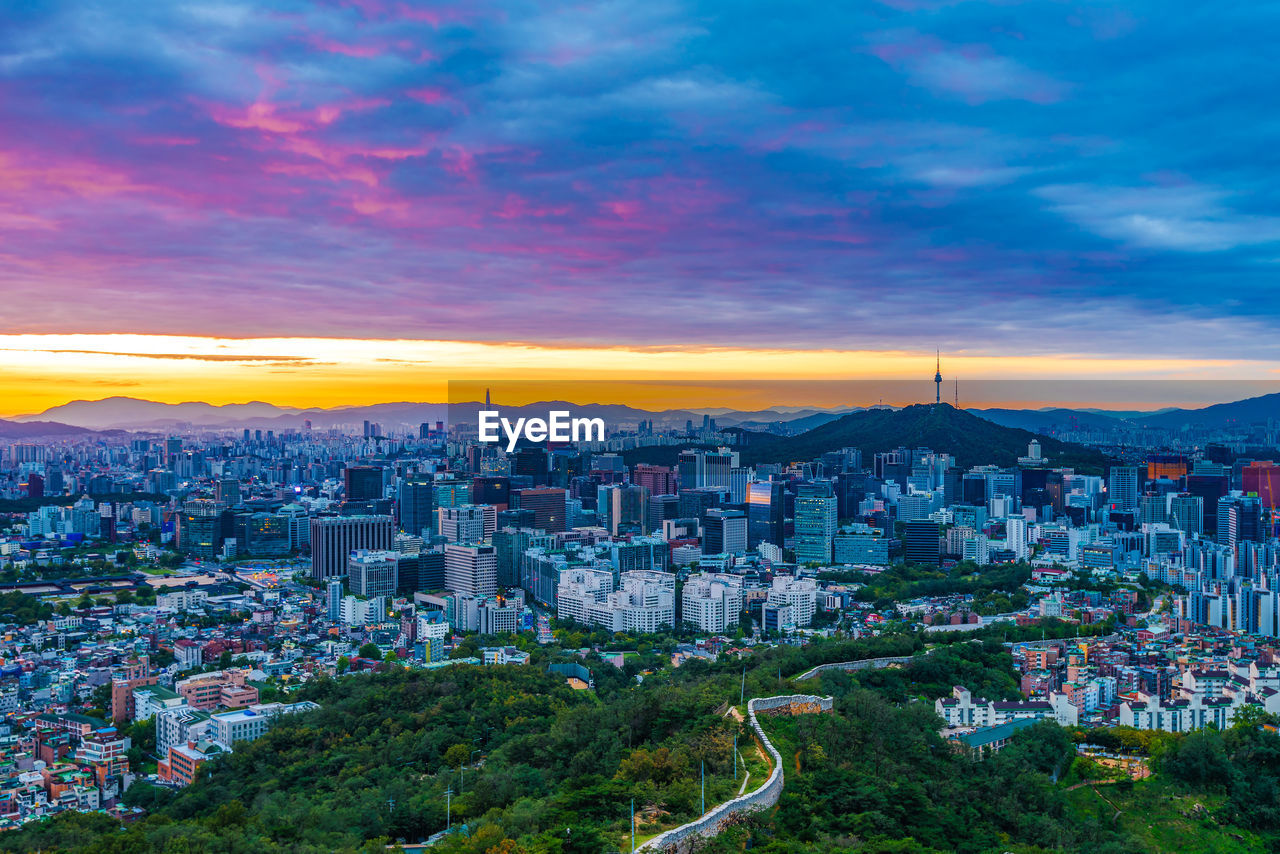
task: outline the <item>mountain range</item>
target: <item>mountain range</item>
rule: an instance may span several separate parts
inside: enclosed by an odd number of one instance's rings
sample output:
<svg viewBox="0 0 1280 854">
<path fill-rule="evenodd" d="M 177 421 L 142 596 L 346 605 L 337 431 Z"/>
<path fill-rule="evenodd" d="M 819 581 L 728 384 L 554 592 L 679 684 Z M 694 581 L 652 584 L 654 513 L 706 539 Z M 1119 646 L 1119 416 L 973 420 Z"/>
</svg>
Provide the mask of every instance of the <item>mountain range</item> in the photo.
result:
<svg viewBox="0 0 1280 854">
<path fill-rule="evenodd" d="M 363 406 L 299 409 L 257 401 L 218 406 L 196 401 L 172 404 L 125 397 L 113 397 L 95 401 L 75 401 L 51 408 L 39 414 L 14 418 L 15 422 L 51 421 L 92 429 L 166 430 L 183 427 L 235 429 L 298 429 L 309 419 L 314 429 L 359 425 L 366 420 L 379 423 L 384 429 L 416 428 L 419 424 L 440 421 L 476 423 L 476 412 L 484 406 L 477 401 L 450 404 L 442 403 L 395 402 Z M 610 424 L 636 423 L 651 419 L 664 425 L 681 426 L 688 420 L 700 424 L 704 414 L 687 410 L 650 411 L 616 404 L 582 404 L 554 401 L 518 406 L 500 406 L 507 417 L 543 415 L 552 408 L 570 409 L 577 417 L 602 417 Z M 746 411 L 720 411 L 715 416 L 718 425 L 760 429 L 778 422 L 791 424 L 795 430 L 806 430 L 839 417 L 839 412 L 806 408 Z"/>
<path fill-rule="evenodd" d="M 89 431 L 114 430 L 159 431 L 190 428 L 287 430 L 300 428 L 309 420 L 314 429 L 355 428 L 365 420 L 379 423 L 386 430 L 401 430 L 439 421 L 475 423 L 480 402 L 457 403 L 401 402 L 327 408 L 286 407 L 259 401 L 235 404 L 216 405 L 195 401 L 173 404 L 128 397 L 113 397 L 93 401 L 77 400 L 38 413 L 0 421 L 0 439 L 70 436 Z M 1062 430 L 1097 430 L 1147 428 L 1176 430 L 1189 426 L 1216 428 L 1280 419 L 1280 392 L 1196 409 L 1164 409 L 1147 413 L 1064 408 L 1026 409 L 993 408 L 964 410 L 969 414 L 1003 427 L 1040 433 Z M 883 407 L 843 407 L 832 409 L 782 407 L 755 411 L 715 410 L 717 425 L 760 432 L 780 423 L 793 435 L 816 430 L 862 412 L 893 411 Z M 505 416 L 543 415 L 550 408 L 568 408 L 578 417 L 600 417 L 613 426 L 653 419 L 658 427 L 682 427 L 687 420 L 700 425 L 704 412 L 680 409 L 650 411 L 623 405 L 544 402 L 519 407 L 501 406 Z"/>
<path fill-rule="evenodd" d="M 1266 395 L 1194 409 L 1166 408 L 1151 412 L 1111 412 L 1095 409 L 1053 408 L 1030 410 L 1000 409 L 969 409 L 970 413 L 1002 425 L 1040 432 L 1055 429 L 1106 430 L 1120 428 L 1147 428 L 1177 430 L 1187 427 L 1218 428 L 1263 423 L 1270 419 L 1280 420 L 1280 392 Z"/>
</svg>

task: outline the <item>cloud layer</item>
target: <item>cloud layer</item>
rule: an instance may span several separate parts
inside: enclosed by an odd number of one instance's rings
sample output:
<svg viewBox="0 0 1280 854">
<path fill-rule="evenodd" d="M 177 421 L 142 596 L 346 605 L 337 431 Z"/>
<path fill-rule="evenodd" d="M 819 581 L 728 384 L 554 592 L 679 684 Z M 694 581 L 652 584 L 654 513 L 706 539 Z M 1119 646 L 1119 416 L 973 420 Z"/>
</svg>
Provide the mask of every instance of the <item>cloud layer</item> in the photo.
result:
<svg viewBox="0 0 1280 854">
<path fill-rule="evenodd" d="M 1280 357 L 1274 285 L 1280 237 L 1271 170 L 1276 72 L 1263 39 L 1280 17 L 1271 5 L 1178 10 L 1151 1 L 1125 7 L 904 2 L 843 4 L 687 3 L 658 0 L 420 4 L 392 0 L 205 2 L 177 4 L 22 3 L 0 29 L 0 267 L 6 333 L 117 332 L 225 336 L 387 337 L 608 345 L 967 350 L 1003 354 L 1062 352 L 1274 359 Z"/>
</svg>

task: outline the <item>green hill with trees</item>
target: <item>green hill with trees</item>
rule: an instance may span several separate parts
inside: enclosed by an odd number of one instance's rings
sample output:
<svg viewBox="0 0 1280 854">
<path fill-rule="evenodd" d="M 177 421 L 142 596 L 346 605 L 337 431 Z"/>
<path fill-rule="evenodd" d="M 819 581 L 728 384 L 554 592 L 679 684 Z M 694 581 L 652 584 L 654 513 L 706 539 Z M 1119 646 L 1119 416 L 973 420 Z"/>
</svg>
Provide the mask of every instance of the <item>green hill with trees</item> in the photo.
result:
<svg viewBox="0 0 1280 854">
<path fill-rule="evenodd" d="M 761 433 L 743 433 L 740 451 L 744 466 L 767 462 L 782 463 L 814 459 L 827 452 L 849 447 L 859 448 L 867 461 L 872 454 L 904 447 L 910 449 L 925 447 L 955 455 L 958 465 L 964 468 L 980 464 L 1015 465 L 1033 439 L 1039 440 L 1044 455 L 1055 466 L 1069 466 L 1086 473 L 1100 473 L 1106 462 L 1104 454 L 1090 448 L 1037 435 L 1029 431 L 1001 426 L 944 403 L 915 405 L 896 410 L 876 409 L 849 413 L 833 421 L 793 437 L 782 437 Z"/>
<path fill-rule="evenodd" d="M 1014 696 L 1017 684 L 1009 651 L 990 634 L 948 638 L 904 668 L 854 673 L 835 671 L 793 686 L 789 679 L 819 663 L 922 652 L 921 636 L 896 632 L 879 638 L 766 649 L 744 659 L 693 660 L 673 669 L 658 655 L 637 656 L 619 670 L 592 653 L 581 659 L 556 650 L 539 650 L 529 667 L 458 666 L 428 672 L 396 669 L 311 682 L 290 698 L 316 700 L 322 709 L 281 719 L 262 738 L 212 762 L 193 786 L 176 793 L 136 782 L 126 799 L 149 814 L 126 826 L 103 814 L 68 813 L 0 835 L 0 850 L 118 854 L 153 852 L 385 852 L 399 840 L 418 842 L 452 824 L 455 831 L 431 849 L 443 854 L 600 854 L 627 850 L 633 798 L 644 838 L 699 814 L 701 770 L 706 769 L 708 805 L 735 794 L 733 739 L 750 752 L 751 736 L 725 710 L 747 697 L 800 689 L 834 696 L 834 713 L 765 721 L 787 765 L 787 785 L 777 809 L 759 813 L 706 844 L 707 852 L 935 852 L 1125 852 L 1169 850 L 1134 822 L 1116 821 L 1073 784 L 1080 778 L 1071 739 L 1079 734 L 1045 723 L 1019 733 L 1010 747 L 982 762 L 941 739 L 931 701 L 961 683 L 991 697 Z M 1184 850 L 1259 850 L 1280 841 L 1276 782 L 1280 737 L 1251 726 L 1225 734 L 1159 737 L 1158 775 L 1153 781 L 1112 787 L 1119 802 L 1137 805 L 1156 785 L 1207 805 L 1183 823 Z M 581 660 L 594 671 L 596 691 L 574 691 L 545 667 L 553 660 Z"/>
</svg>

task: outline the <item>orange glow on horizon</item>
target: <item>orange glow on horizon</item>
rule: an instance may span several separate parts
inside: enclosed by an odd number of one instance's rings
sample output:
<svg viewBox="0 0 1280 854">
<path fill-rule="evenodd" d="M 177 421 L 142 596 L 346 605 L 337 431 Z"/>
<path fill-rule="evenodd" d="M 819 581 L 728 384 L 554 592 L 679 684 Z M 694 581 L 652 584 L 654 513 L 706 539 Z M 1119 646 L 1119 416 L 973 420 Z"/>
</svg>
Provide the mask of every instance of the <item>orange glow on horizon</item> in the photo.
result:
<svg viewBox="0 0 1280 854">
<path fill-rule="evenodd" d="M 894 405 L 933 399 L 934 351 L 907 351 L 693 348 L 677 349 L 542 345 L 517 342 L 433 341 L 303 338 L 228 339 L 209 337 L 114 334 L 70 334 L 62 335 L 0 335 L 0 417 L 32 414 L 71 401 L 126 396 L 171 403 L 198 400 L 217 405 L 259 400 L 290 407 L 321 408 L 402 401 L 443 402 L 462 384 L 502 383 L 507 399 L 530 393 L 533 398 L 494 400 L 512 405 L 545 398 L 545 381 L 563 383 L 579 397 L 571 402 L 623 403 L 649 409 L 869 405 L 879 401 L 854 401 L 841 382 L 898 380 L 899 398 L 882 401 Z M 1035 383 L 1062 380 L 1149 380 L 1263 382 L 1280 380 L 1280 369 L 1271 363 L 1242 360 L 1172 360 L 1062 356 L 1019 356 L 968 352 L 943 355 L 943 399 L 951 402 L 954 377 L 960 376 L 961 405 L 1035 408 L 1055 401 L 1034 398 Z M 1017 396 L 998 400 L 975 399 L 972 390 L 986 380 L 1021 380 L 1028 387 Z M 1073 401 L 1079 407 L 1126 408 L 1124 400 Z M 1204 400 L 1171 399 L 1142 406 L 1204 405 Z"/>
</svg>

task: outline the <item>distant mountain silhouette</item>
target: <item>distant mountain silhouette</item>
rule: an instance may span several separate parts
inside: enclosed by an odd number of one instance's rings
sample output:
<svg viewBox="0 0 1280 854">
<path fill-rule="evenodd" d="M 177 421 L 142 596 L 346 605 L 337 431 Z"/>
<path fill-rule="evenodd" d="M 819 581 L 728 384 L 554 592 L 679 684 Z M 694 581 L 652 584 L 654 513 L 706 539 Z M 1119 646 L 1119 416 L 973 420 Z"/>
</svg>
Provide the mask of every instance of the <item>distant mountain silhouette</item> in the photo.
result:
<svg viewBox="0 0 1280 854">
<path fill-rule="evenodd" d="M 0 439 L 13 441 L 18 440 L 64 438 L 89 435 L 96 432 L 85 428 L 66 424 L 47 421 L 40 421 L 20 422 L 8 420 L 0 420 Z"/>
<path fill-rule="evenodd" d="M 1108 430 L 1121 426 L 1123 418 L 1096 412 L 1064 408 L 1032 410 L 999 408 L 984 409 L 967 409 L 969 413 L 1006 427 L 1041 432 L 1056 429 L 1091 429 Z"/>
<path fill-rule="evenodd" d="M 869 467 L 871 454 L 903 447 L 910 449 L 925 447 L 954 455 L 959 466 L 967 468 L 979 464 L 1015 465 L 1019 457 L 1026 455 L 1029 442 L 1036 438 L 1053 466 L 1071 466 L 1081 471 L 1100 472 L 1106 461 L 1104 455 L 1090 448 L 1039 436 L 1026 430 L 1002 426 L 944 403 L 940 405 L 915 405 L 896 410 L 871 410 L 849 413 L 829 423 L 792 437 L 747 433 L 741 454 L 744 465 L 766 462 L 782 463 L 813 459 L 824 453 L 846 447 L 860 448 Z"/>
<path fill-rule="evenodd" d="M 53 420 L 92 429 L 165 430 L 189 426 L 231 429 L 299 429 L 309 419 L 315 429 L 358 426 L 365 420 L 377 422 L 386 430 L 444 421 L 451 423 L 475 423 L 482 404 L 477 401 L 455 403 L 399 402 L 328 408 L 306 408 L 282 407 L 263 402 L 217 405 L 194 401 L 172 404 L 119 396 L 95 401 L 79 400 L 51 408 L 39 414 L 18 417 L 15 421 Z M 602 417 L 611 425 L 633 425 L 644 419 L 681 427 L 689 420 L 700 426 L 703 413 L 685 410 L 648 411 L 624 405 L 549 401 L 520 406 L 494 405 L 509 417 L 544 416 L 549 409 L 568 409 L 577 417 Z M 718 425 L 761 427 L 780 422 L 796 421 L 798 430 L 833 419 L 837 414 L 809 408 L 793 410 L 725 411 L 715 416 Z"/>
<path fill-rule="evenodd" d="M 1174 409 L 1139 417 L 1135 421 L 1140 425 L 1177 430 L 1184 426 L 1219 427 L 1241 424 L 1245 425 L 1265 422 L 1268 418 L 1280 420 L 1280 392 L 1267 395 L 1195 409 Z"/>
</svg>

